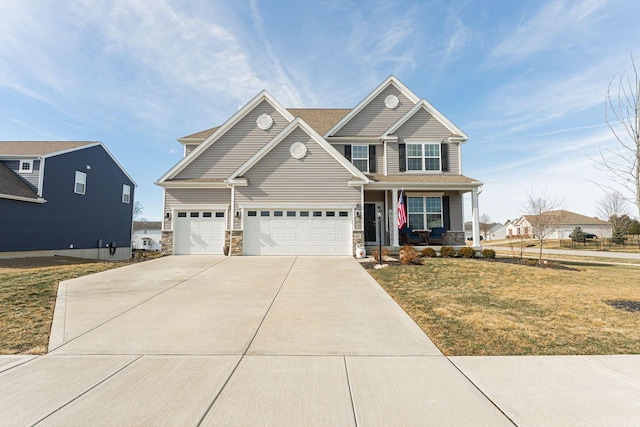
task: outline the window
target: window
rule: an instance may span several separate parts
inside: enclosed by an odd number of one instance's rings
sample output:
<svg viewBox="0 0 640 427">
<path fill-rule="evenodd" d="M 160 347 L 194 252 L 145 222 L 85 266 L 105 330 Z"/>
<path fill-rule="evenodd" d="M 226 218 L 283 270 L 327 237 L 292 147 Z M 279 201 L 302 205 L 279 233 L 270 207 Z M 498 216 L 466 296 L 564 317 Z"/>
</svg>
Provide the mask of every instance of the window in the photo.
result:
<svg viewBox="0 0 640 427">
<path fill-rule="evenodd" d="M 123 184 L 122 198 L 122 202 L 125 203 L 130 203 L 130 191 L 131 189 L 129 185 Z"/>
<path fill-rule="evenodd" d="M 248 211 L 248 215 L 249 217 L 253 217 L 257 216 L 257 211 Z"/>
<path fill-rule="evenodd" d="M 86 174 L 82 172 L 76 171 L 75 176 L 75 185 L 74 189 L 75 193 L 79 194 L 84 195 L 86 191 Z"/>
<path fill-rule="evenodd" d="M 261 213 L 260 213 L 262 217 L 266 217 L 270 216 L 270 211 L 261 211 Z"/>
<path fill-rule="evenodd" d="M 277 217 L 282 217 L 283 215 L 283 211 L 274 211 L 274 216 Z"/>
<path fill-rule="evenodd" d="M 33 160 L 21 160 L 20 162 L 19 173 L 32 173 L 33 171 Z"/>
<path fill-rule="evenodd" d="M 202 217 L 205 218 L 211 218 L 212 216 L 212 212 L 203 212 Z"/>
<path fill-rule="evenodd" d="M 224 218 L 225 214 L 224 212 L 216 212 L 215 215 L 216 218 Z"/>
<path fill-rule="evenodd" d="M 442 207 L 442 197 L 407 197 L 407 210 L 409 227 L 413 229 L 423 230 L 443 226 Z"/>
<path fill-rule="evenodd" d="M 179 218 L 183 218 L 187 217 L 187 216 L 186 212 L 178 212 L 178 216 Z"/>
<path fill-rule="evenodd" d="M 440 144 L 406 144 L 407 170 L 409 171 L 441 171 L 441 161 Z"/>
<path fill-rule="evenodd" d="M 340 217 L 348 217 L 348 212 L 346 211 L 340 211 L 339 214 Z"/>
<path fill-rule="evenodd" d="M 313 211 L 313 216 L 316 217 L 320 217 L 322 216 L 322 212 L 320 211 Z"/>
<path fill-rule="evenodd" d="M 194 218 L 198 218 L 199 216 L 199 212 L 191 212 L 190 215 L 190 217 Z"/>
<path fill-rule="evenodd" d="M 307 211 L 301 211 L 300 213 L 300 217 L 309 217 L 309 212 Z"/>
<path fill-rule="evenodd" d="M 326 217 L 335 217 L 335 212 L 333 211 L 327 211 L 325 214 Z"/>
<path fill-rule="evenodd" d="M 369 172 L 369 149 L 368 145 L 352 145 L 352 161 L 353 165 L 357 167 L 361 171 L 367 173 Z"/>
<path fill-rule="evenodd" d="M 294 217 L 296 216 L 296 212 L 294 211 L 287 211 L 287 217 Z"/>
</svg>

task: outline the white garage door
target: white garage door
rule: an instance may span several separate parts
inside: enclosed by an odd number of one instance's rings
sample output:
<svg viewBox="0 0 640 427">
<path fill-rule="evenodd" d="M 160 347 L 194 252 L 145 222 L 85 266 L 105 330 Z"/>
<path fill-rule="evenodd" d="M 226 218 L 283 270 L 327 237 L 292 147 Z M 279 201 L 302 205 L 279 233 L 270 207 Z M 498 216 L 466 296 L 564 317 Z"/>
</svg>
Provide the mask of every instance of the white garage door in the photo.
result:
<svg viewBox="0 0 640 427">
<path fill-rule="evenodd" d="M 352 235 L 352 221 L 350 212 L 342 210 L 262 210 L 245 210 L 244 225 L 244 255 L 350 255 L 352 251 L 351 247 Z"/>
<path fill-rule="evenodd" d="M 225 212 L 199 211 L 178 211 L 176 215 L 174 229 L 174 254 L 222 254 L 225 240 L 225 231 L 226 227 L 225 216 Z"/>
</svg>

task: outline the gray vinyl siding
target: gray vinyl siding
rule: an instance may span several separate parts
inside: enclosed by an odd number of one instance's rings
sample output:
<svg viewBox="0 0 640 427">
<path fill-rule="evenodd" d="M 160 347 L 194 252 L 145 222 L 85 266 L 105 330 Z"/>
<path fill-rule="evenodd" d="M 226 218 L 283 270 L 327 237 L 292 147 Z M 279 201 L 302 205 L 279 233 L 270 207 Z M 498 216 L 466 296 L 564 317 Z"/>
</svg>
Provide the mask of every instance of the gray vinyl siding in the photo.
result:
<svg viewBox="0 0 640 427">
<path fill-rule="evenodd" d="M 393 85 L 390 85 L 378 95 L 336 133 L 335 136 L 380 136 L 387 130 L 415 105 L 414 103 L 405 96 Z M 384 103 L 385 98 L 391 94 L 396 95 L 401 103 L 393 110 L 386 107 Z"/>
<path fill-rule="evenodd" d="M 206 205 L 217 204 L 226 205 L 230 204 L 231 194 L 231 189 L 218 189 L 196 188 L 185 189 L 167 188 L 164 193 L 165 195 L 165 212 L 169 212 L 173 209 L 179 210 L 180 206 L 189 205 Z M 166 230 L 171 229 L 171 219 L 167 219 L 165 215 L 163 227 Z"/>
<path fill-rule="evenodd" d="M 387 142 L 387 175 L 396 175 L 400 174 L 399 167 L 399 161 L 398 142 Z"/>
<path fill-rule="evenodd" d="M 340 205 L 355 205 L 360 203 L 361 192 L 360 187 L 349 187 L 347 182 L 354 177 L 335 159 L 301 129 L 296 129 L 275 147 L 245 174 L 249 185 L 245 187 L 236 187 L 236 202 L 237 206 L 248 205 L 252 202 L 261 203 L 277 204 L 297 203 L 301 204 L 308 203 L 316 204 L 321 203 Z M 292 157 L 289 152 L 290 145 L 298 141 L 303 142 L 307 147 L 308 151 L 305 157 L 299 160 Z"/>
<path fill-rule="evenodd" d="M 193 150 L 197 148 L 198 144 L 186 144 L 185 147 L 185 156 L 189 155 Z"/>
<path fill-rule="evenodd" d="M 243 164 L 263 146 L 274 137 L 289 123 L 287 119 L 280 115 L 275 108 L 265 100 L 243 118 L 196 158 L 175 177 L 179 179 L 226 178 Z M 256 120 L 262 114 L 270 114 L 274 122 L 271 128 L 267 130 L 263 130 L 257 127 Z"/>
<path fill-rule="evenodd" d="M 16 173 L 23 181 L 29 185 L 29 187 L 37 193 L 38 189 L 40 173 L 40 160 L 33 160 L 33 173 L 19 173 L 20 160 L 11 160 L 2 162 L 10 169 Z"/>
<path fill-rule="evenodd" d="M 461 194 L 457 193 L 445 193 L 446 196 L 449 196 L 450 220 L 450 225 L 451 231 L 464 231 L 463 218 L 463 198 Z"/>
</svg>

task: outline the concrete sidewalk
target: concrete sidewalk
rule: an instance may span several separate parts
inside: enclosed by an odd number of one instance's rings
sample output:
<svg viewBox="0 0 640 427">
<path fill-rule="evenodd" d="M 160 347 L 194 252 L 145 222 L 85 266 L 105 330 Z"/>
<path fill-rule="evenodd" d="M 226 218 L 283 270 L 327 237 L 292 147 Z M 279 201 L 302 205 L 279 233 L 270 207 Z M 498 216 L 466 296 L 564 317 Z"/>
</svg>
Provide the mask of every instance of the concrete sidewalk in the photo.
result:
<svg viewBox="0 0 640 427">
<path fill-rule="evenodd" d="M 455 425 L 603 425 L 633 425 L 640 420 L 640 356 L 540 358 L 446 358 L 354 259 L 347 257 L 260 257 L 174 256 L 154 260 L 65 282 L 60 285 L 49 355 L 0 357 L 0 425 L 358 425 L 362 426 Z"/>
</svg>

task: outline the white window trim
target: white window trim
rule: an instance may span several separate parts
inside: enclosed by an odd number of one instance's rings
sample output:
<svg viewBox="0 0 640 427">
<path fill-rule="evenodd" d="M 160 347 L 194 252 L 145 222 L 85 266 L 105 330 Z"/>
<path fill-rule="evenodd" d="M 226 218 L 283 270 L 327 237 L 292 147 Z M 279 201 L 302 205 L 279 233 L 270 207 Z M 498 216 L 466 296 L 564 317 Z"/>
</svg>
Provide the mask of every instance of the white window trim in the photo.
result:
<svg viewBox="0 0 640 427">
<path fill-rule="evenodd" d="M 411 173 L 442 173 L 442 151 L 440 143 L 432 142 L 406 142 L 406 163 L 405 168 L 406 172 Z M 439 162 L 439 168 L 436 170 L 425 170 L 425 163 L 426 165 L 425 159 L 433 159 L 437 158 Z M 411 145 L 422 145 L 422 156 L 410 156 L 408 147 Z M 438 156 L 426 156 L 426 145 L 436 145 L 438 148 Z M 409 159 L 417 159 L 421 159 L 421 169 L 417 170 L 413 170 L 409 169 Z"/>
<path fill-rule="evenodd" d="M 369 173 L 370 168 L 369 159 L 369 145 L 359 144 L 355 145 L 352 145 L 351 156 L 351 163 L 355 165 L 354 161 L 357 160 L 366 160 L 366 170 L 361 170 L 361 172 L 365 173 Z M 365 149 L 365 156 L 364 158 L 360 157 L 356 158 L 354 154 L 355 152 L 355 147 L 364 147 Z"/>
<path fill-rule="evenodd" d="M 423 217 L 424 230 L 429 229 L 428 226 L 427 215 L 431 215 L 438 214 L 438 212 L 427 212 L 426 205 L 426 198 L 440 198 L 440 213 L 439 211 L 441 227 L 445 226 L 444 225 L 443 206 L 442 196 L 433 196 L 411 195 L 407 195 L 407 220 L 409 223 L 409 215 L 417 215 L 421 214 Z M 408 209 L 409 202 L 408 201 L 409 198 L 420 198 L 422 201 L 422 213 L 413 212 L 409 212 Z"/>
<path fill-rule="evenodd" d="M 18 172 L 21 173 L 25 174 L 28 173 L 33 173 L 33 165 L 34 161 L 32 160 L 21 160 L 19 161 L 19 165 Z M 29 169 L 27 170 L 23 170 L 22 168 L 23 164 L 27 164 L 29 165 Z"/>
<path fill-rule="evenodd" d="M 83 195 L 86 194 L 86 186 L 87 188 L 86 179 L 86 173 L 78 171 L 76 171 L 75 178 L 74 189 L 74 193 Z M 77 184 L 81 184 L 84 186 L 82 192 L 77 191 Z M 78 179 L 80 176 L 80 180 Z"/>
<path fill-rule="evenodd" d="M 129 185 L 125 184 L 123 184 L 122 197 L 122 202 L 128 204 L 130 203 L 131 197 L 131 188 Z M 125 200 L 125 196 L 127 196 L 127 200 Z"/>
</svg>

